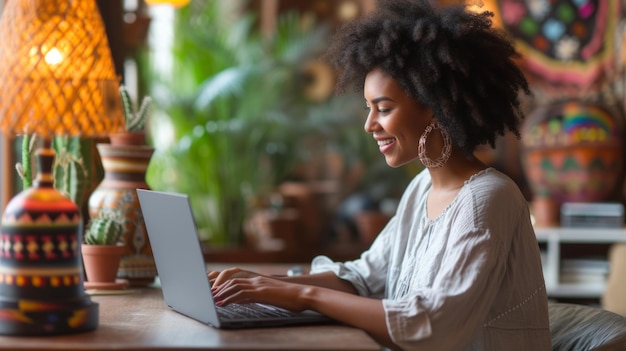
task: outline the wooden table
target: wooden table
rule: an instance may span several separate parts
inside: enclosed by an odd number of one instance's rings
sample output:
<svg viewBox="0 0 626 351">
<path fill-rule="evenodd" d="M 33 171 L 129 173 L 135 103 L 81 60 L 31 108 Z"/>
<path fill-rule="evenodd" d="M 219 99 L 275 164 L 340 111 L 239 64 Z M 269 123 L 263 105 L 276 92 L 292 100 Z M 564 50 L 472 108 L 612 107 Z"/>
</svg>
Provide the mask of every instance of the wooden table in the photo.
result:
<svg viewBox="0 0 626 351">
<path fill-rule="evenodd" d="M 31 337 L 0 336 L 0 350 L 157 350 L 162 351 L 175 350 L 381 350 L 380 346 L 361 330 L 338 324 L 326 325 L 247 329 L 237 330 L 220 330 L 201 323 L 170 310 L 164 303 L 160 287 L 146 287 L 128 289 L 119 294 L 93 295 L 91 299 L 99 304 L 99 326 L 95 331 L 61 336 Z M 276 266 L 264 265 L 259 271 L 277 273 L 284 272 L 285 265 Z M 223 266 L 213 266 L 218 270 Z M 249 265 L 245 268 L 255 269 Z"/>
</svg>

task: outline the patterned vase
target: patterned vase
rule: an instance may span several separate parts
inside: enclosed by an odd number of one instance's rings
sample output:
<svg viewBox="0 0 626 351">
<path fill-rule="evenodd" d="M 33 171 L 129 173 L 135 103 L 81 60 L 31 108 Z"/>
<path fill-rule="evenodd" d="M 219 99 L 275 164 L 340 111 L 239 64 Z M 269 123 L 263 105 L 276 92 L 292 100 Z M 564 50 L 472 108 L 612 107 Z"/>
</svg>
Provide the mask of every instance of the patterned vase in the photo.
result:
<svg viewBox="0 0 626 351">
<path fill-rule="evenodd" d="M 53 187 L 52 166 L 55 154 L 51 148 L 38 150 L 37 156 L 39 172 L 35 185 L 17 194 L 7 205 L 3 214 L 0 239 L 0 335 L 53 335 L 87 331 L 97 328 L 98 322 L 98 304 L 92 302 L 83 287 L 83 273 L 80 259 L 81 219 L 77 206 L 67 197 Z"/>
<path fill-rule="evenodd" d="M 156 268 L 139 203 L 135 189 L 149 189 L 145 179 L 145 174 L 154 150 L 151 146 L 136 145 L 98 144 L 97 148 L 101 157 L 104 170 L 104 177 L 102 181 L 93 192 L 89 199 L 89 216 L 94 219 L 101 211 L 115 214 L 115 218 L 120 218 L 124 228 L 123 236 L 125 244 L 125 252 L 121 260 L 118 272 L 118 277 L 129 281 L 130 285 L 137 286 L 151 284 L 156 276 Z"/>
<path fill-rule="evenodd" d="M 598 105 L 575 101 L 569 101 L 538 109 L 530 114 L 522 132 L 524 170 L 535 198 L 548 198 L 560 205 L 565 202 L 600 202 L 609 200 L 619 187 L 620 176 L 623 168 L 622 126 L 618 119 L 606 109 Z"/>
</svg>

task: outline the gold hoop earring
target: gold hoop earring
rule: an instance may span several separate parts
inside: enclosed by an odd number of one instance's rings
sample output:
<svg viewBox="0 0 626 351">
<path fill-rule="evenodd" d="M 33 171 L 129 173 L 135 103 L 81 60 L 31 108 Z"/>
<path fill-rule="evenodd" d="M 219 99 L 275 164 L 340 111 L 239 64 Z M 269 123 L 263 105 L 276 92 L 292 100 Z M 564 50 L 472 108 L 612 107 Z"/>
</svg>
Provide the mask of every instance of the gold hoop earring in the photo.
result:
<svg viewBox="0 0 626 351">
<path fill-rule="evenodd" d="M 450 137 L 448 133 L 445 129 L 440 126 L 438 122 L 433 122 L 427 126 L 425 130 L 421 136 L 419 140 L 418 151 L 418 156 L 423 165 L 428 168 L 437 168 L 442 167 L 446 163 L 449 158 L 451 154 L 451 141 Z M 438 129 L 442 135 L 443 141 L 443 145 L 442 152 L 439 158 L 435 160 L 430 159 L 427 155 L 425 149 L 426 141 L 429 135 L 433 129 Z"/>
</svg>

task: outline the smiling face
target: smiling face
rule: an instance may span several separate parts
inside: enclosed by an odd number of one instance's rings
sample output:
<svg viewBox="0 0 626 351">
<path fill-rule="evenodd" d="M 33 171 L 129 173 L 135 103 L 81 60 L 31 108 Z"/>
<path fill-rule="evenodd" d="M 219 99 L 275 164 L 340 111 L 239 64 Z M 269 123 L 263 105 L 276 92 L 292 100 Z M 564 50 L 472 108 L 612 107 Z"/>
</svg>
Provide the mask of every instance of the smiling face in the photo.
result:
<svg viewBox="0 0 626 351">
<path fill-rule="evenodd" d="M 408 96 L 395 80 L 378 68 L 366 75 L 364 86 L 364 95 L 369 112 L 364 128 L 366 132 L 371 133 L 378 143 L 379 149 L 384 156 L 388 165 L 392 167 L 399 167 L 417 159 L 419 138 L 432 119 L 432 111 Z"/>
</svg>

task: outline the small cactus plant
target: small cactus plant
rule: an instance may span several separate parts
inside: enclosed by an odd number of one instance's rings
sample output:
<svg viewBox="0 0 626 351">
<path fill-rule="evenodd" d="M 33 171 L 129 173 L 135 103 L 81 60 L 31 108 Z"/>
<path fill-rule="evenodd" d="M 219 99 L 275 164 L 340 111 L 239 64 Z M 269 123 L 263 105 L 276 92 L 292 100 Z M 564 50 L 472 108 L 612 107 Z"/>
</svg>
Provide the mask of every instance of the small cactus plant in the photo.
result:
<svg viewBox="0 0 626 351">
<path fill-rule="evenodd" d="M 89 187 L 89 170 L 87 167 L 88 162 L 85 162 L 85 157 L 89 156 L 89 150 L 87 147 L 83 148 L 83 142 L 81 138 L 77 136 L 73 137 L 65 136 L 55 136 L 52 140 L 52 146 L 56 152 L 54 168 L 53 172 L 55 188 L 67 195 L 78 207 L 80 211 L 83 207 L 85 192 Z M 83 155 L 83 149 L 88 152 Z"/>
<path fill-rule="evenodd" d="M 82 209 L 84 192 L 88 186 L 89 174 L 84 159 L 82 141 L 80 137 L 56 136 L 51 139 L 51 146 L 55 152 L 53 173 L 54 181 L 54 187 L 69 197 L 77 206 L 79 210 Z M 34 178 L 33 174 L 38 172 L 33 168 L 37 165 L 33 160 L 34 149 L 38 139 L 37 135 L 23 134 L 21 154 L 22 154 L 22 161 L 14 164 L 18 174 L 22 180 L 23 190 L 32 187 Z"/>
<path fill-rule="evenodd" d="M 32 174 L 33 172 L 32 168 L 33 164 L 32 156 L 37 137 L 35 134 L 24 134 L 22 141 L 22 163 L 18 162 L 15 166 L 19 176 L 22 180 L 23 190 L 30 188 L 32 186 L 33 178 Z"/>
<path fill-rule="evenodd" d="M 125 127 L 127 132 L 140 132 L 144 131 L 145 124 L 150 106 L 152 102 L 151 96 L 145 96 L 142 101 L 140 108 L 136 110 L 127 88 L 122 84 L 119 89 L 122 102 L 125 119 Z"/>
<path fill-rule="evenodd" d="M 115 219 L 103 217 L 98 217 L 93 219 L 92 219 L 88 225 L 85 235 L 84 242 L 90 245 L 115 245 L 120 241 L 123 231 L 123 225 Z"/>
</svg>

